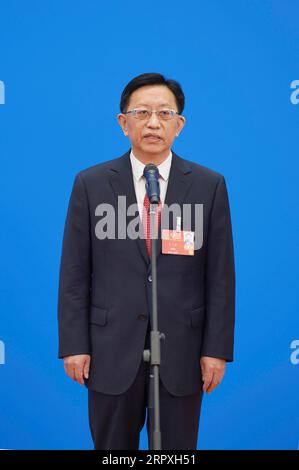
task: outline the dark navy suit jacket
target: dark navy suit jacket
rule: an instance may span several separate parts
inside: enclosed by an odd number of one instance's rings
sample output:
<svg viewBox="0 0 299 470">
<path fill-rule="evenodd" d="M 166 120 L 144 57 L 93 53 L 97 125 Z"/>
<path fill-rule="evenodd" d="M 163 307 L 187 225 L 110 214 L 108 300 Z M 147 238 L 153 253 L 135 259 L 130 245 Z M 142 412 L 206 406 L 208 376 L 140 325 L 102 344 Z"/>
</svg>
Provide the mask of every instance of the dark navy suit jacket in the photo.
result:
<svg viewBox="0 0 299 470">
<path fill-rule="evenodd" d="M 113 205 L 117 213 L 118 196 L 126 196 L 127 207 L 136 202 L 129 150 L 119 158 L 87 168 L 76 175 L 70 199 L 65 225 L 61 259 L 58 304 L 59 344 L 59 358 L 69 355 L 91 354 L 91 364 L 89 378 L 86 382 L 88 388 L 107 394 L 119 394 L 125 392 L 133 382 L 142 359 L 148 322 L 151 318 L 151 268 L 144 238 L 132 239 L 98 239 L 94 230 L 99 218 L 95 213 L 96 207 L 103 202 Z M 232 231 L 229 204 L 224 176 L 205 167 L 182 158 L 172 151 L 173 155 L 166 196 L 165 204 L 203 204 L 203 245 L 193 256 L 162 254 L 161 249 L 161 227 L 157 242 L 157 263 L 159 331 L 165 334 L 165 340 L 161 342 L 161 358 L 160 377 L 169 392 L 180 397 L 198 392 L 202 386 L 200 356 L 222 358 L 229 362 L 233 360 L 235 309 L 235 276 Z M 194 212 L 191 221 L 191 231 L 195 227 Z M 138 213 L 126 218 L 128 224 Z M 171 218 L 169 229 L 176 229 Z"/>
</svg>

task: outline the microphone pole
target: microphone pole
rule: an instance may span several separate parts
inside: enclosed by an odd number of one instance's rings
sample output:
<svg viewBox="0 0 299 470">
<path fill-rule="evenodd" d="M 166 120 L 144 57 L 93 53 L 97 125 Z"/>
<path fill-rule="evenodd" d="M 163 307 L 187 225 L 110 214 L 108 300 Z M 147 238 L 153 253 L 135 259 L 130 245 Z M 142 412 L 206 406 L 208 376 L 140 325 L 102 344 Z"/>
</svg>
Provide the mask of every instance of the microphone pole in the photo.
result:
<svg viewBox="0 0 299 470">
<path fill-rule="evenodd" d="M 144 174 L 146 181 L 146 189 L 150 204 L 149 210 L 150 218 L 150 235 L 151 257 L 152 293 L 152 329 L 150 335 L 150 350 L 144 350 L 143 357 L 145 362 L 150 362 L 149 390 L 148 397 L 149 440 L 149 444 L 150 450 L 162 450 L 160 423 L 160 400 L 159 379 L 161 359 L 160 348 L 160 340 L 165 339 L 165 335 L 158 331 L 157 287 L 156 247 L 157 229 L 156 231 L 157 209 L 160 199 L 159 172 L 157 167 L 153 164 L 147 164 L 144 169 Z"/>
</svg>

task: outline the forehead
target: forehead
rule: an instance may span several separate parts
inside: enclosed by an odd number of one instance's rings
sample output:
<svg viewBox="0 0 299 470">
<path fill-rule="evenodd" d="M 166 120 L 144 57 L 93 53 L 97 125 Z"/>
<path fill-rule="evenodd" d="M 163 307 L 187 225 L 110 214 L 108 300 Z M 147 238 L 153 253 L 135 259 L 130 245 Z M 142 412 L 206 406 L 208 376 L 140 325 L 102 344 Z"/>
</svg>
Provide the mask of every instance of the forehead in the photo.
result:
<svg viewBox="0 0 299 470">
<path fill-rule="evenodd" d="M 145 86 L 139 88 L 132 93 L 129 104 L 134 107 L 139 106 L 143 106 L 145 105 L 154 107 L 155 106 L 169 106 L 176 109 L 177 107 L 175 97 L 171 90 L 167 86 L 161 85 L 151 85 Z"/>
</svg>

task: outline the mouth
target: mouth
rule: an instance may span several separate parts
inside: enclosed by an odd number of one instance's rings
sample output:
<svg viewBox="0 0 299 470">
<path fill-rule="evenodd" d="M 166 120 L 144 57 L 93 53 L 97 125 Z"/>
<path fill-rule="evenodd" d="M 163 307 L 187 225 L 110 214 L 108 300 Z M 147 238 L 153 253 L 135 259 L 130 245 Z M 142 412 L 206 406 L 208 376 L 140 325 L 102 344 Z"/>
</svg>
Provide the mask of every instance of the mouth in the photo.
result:
<svg viewBox="0 0 299 470">
<path fill-rule="evenodd" d="M 144 138 L 147 142 L 154 142 L 152 143 L 158 142 L 162 140 L 160 136 L 152 134 L 147 134 L 149 135 L 145 135 Z"/>
</svg>

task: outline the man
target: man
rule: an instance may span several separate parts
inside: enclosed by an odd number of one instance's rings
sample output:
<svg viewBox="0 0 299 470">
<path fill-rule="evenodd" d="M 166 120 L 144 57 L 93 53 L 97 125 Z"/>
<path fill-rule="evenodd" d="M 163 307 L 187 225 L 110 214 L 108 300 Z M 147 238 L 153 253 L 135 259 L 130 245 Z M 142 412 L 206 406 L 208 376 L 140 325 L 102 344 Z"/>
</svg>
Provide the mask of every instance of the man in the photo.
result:
<svg viewBox="0 0 299 470">
<path fill-rule="evenodd" d="M 158 166 L 162 209 L 173 204 L 194 206 L 199 203 L 203 207 L 201 247 L 184 254 L 168 252 L 162 239 L 163 217 L 158 229 L 157 262 L 159 331 L 166 335 L 161 345 L 160 390 L 160 420 L 163 449 L 195 449 L 196 445 L 203 392 L 211 393 L 223 379 L 226 363 L 233 361 L 235 286 L 233 245 L 229 205 L 224 176 L 205 167 L 179 157 L 171 148 L 174 140 L 182 130 L 186 121 L 182 114 L 184 106 L 184 94 L 178 82 L 165 79 L 161 74 L 149 73 L 138 76 L 129 82 L 122 93 L 118 121 L 124 134 L 130 139 L 131 149 L 119 158 L 90 167 L 77 174 L 71 195 L 65 227 L 61 261 L 58 310 L 59 326 L 59 357 L 64 359 L 65 372 L 74 380 L 88 387 L 90 427 L 95 449 L 138 449 L 140 432 L 144 423 L 147 403 L 148 365 L 143 359 L 143 350 L 149 346 L 149 335 L 151 328 L 151 269 L 148 242 L 144 237 L 99 237 L 97 233 L 102 213 L 98 206 L 104 203 L 115 209 L 115 220 L 124 215 L 128 227 L 134 216 L 122 210 L 118 203 L 120 196 L 125 196 L 127 205 L 137 204 L 137 215 L 140 225 L 144 226 L 146 193 L 143 169 L 148 162 Z M 166 229 L 184 231 L 184 215 L 178 228 L 173 220 Z M 189 231 L 194 232 L 197 221 L 193 210 Z"/>
</svg>

